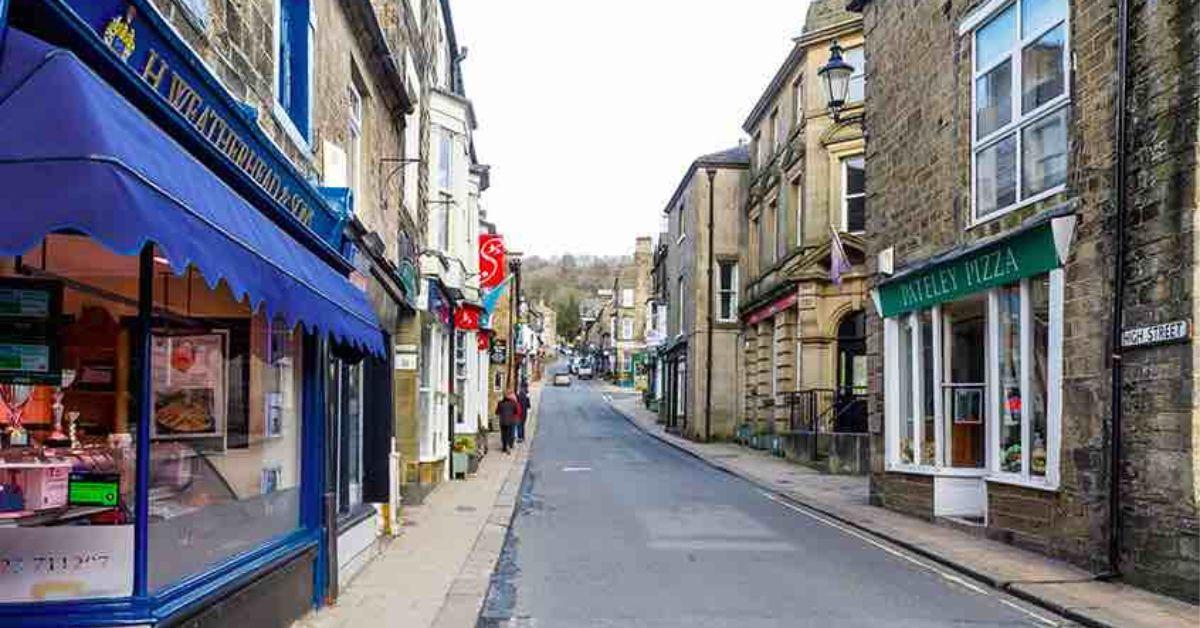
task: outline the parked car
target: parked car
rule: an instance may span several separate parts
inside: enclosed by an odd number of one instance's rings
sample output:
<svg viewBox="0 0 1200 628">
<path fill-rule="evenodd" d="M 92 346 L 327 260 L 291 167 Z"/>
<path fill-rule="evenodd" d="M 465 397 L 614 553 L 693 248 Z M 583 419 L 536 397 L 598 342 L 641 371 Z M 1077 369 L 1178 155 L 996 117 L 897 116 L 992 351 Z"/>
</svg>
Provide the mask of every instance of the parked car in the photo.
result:
<svg viewBox="0 0 1200 628">
<path fill-rule="evenodd" d="M 570 374 L 562 372 L 558 372 L 554 377 L 553 384 L 556 386 L 571 386 L 571 378 Z"/>
<path fill-rule="evenodd" d="M 589 364 L 581 364 L 577 369 L 577 376 L 581 379 L 589 379 L 589 380 L 593 378 L 593 367 Z"/>
</svg>

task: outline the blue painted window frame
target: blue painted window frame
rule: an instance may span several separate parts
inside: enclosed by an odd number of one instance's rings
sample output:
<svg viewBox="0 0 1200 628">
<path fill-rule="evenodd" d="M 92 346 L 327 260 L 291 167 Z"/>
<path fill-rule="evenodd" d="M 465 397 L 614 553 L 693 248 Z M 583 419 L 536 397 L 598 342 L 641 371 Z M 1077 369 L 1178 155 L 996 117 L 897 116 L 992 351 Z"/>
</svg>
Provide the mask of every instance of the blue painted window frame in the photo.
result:
<svg viewBox="0 0 1200 628">
<path fill-rule="evenodd" d="M 29 627 L 142 625 L 157 622 L 198 607 L 226 589 L 315 548 L 312 606 L 320 607 L 326 587 L 329 555 L 322 532 L 326 451 L 324 374 L 327 360 L 327 341 L 310 333 L 305 333 L 302 341 L 302 392 L 301 495 L 300 523 L 292 532 L 269 541 L 250 551 L 234 556 L 150 594 L 148 590 L 148 565 L 150 441 L 149 434 L 150 409 L 149 394 L 150 371 L 148 326 L 139 325 L 137 336 L 141 358 L 135 361 L 138 366 L 139 392 L 135 501 L 134 585 L 131 597 L 0 604 L 0 625 L 18 624 Z M 139 259 L 139 285 L 143 277 L 153 277 L 153 253 L 148 245 Z M 139 298 L 139 319 L 150 321 L 152 299 Z"/>
<path fill-rule="evenodd" d="M 277 10 L 275 46 L 276 67 L 275 71 L 276 103 L 287 116 L 300 135 L 307 141 L 311 141 L 311 95 L 310 88 L 311 78 L 310 69 L 314 42 L 311 36 L 311 12 L 310 0 L 277 0 Z"/>
</svg>

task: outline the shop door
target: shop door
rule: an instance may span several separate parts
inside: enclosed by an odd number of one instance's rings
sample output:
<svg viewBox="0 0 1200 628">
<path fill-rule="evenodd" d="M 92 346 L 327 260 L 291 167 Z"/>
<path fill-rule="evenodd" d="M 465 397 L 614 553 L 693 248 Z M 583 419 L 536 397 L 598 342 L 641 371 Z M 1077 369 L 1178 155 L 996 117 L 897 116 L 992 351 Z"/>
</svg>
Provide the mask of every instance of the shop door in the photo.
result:
<svg viewBox="0 0 1200 628">
<path fill-rule="evenodd" d="M 985 466 L 986 411 L 984 401 L 986 396 L 987 332 L 987 298 L 983 294 L 946 304 L 942 308 L 943 333 L 944 343 L 942 389 L 945 419 L 943 423 L 943 466 L 962 468 L 980 469 Z"/>
<path fill-rule="evenodd" d="M 867 377 L 865 331 L 865 314 L 861 310 L 846 315 L 839 325 L 837 341 L 837 376 L 834 429 L 838 432 L 867 432 L 867 412 L 866 403 Z"/>
</svg>

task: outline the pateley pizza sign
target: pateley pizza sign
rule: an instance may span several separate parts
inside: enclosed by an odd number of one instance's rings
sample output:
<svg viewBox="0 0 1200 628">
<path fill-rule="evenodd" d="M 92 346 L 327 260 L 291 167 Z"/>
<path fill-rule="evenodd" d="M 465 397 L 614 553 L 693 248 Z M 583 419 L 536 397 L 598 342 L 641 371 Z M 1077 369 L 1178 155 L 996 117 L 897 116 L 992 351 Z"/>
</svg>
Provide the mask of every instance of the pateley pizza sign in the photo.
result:
<svg viewBox="0 0 1200 628">
<path fill-rule="evenodd" d="M 966 296 L 986 289 L 1011 283 L 1058 267 L 1060 263 L 1051 226 L 1046 224 L 965 254 L 925 268 L 883 284 L 878 288 L 879 306 L 884 317 L 890 317 Z"/>
</svg>

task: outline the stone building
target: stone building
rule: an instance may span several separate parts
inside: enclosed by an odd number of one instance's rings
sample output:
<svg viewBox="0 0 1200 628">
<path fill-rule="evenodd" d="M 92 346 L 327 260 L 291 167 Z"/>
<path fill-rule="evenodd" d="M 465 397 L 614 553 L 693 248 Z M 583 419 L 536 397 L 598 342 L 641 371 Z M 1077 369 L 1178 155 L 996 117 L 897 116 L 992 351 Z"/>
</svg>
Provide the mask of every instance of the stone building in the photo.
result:
<svg viewBox="0 0 1200 628">
<path fill-rule="evenodd" d="M 657 263 L 660 290 L 665 291 L 666 320 L 665 339 L 658 349 L 658 364 L 665 386 L 665 397 L 659 408 L 660 419 L 668 428 L 695 440 L 730 439 L 739 420 L 737 404 L 741 359 L 738 343 L 738 297 L 740 225 L 739 215 L 744 204 L 749 148 L 741 145 L 697 158 L 688 168 L 663 211 L 670 224 L 664 242 L 666 248 Z"/>
<path fill-rule="evenodd" d="M 1186 332 L 1196 315 L 1197 5 L 1188 1 L 1094 3 L 1077 0 L 951 0 L 940 4 L 855 0 L 867 34 L 867 245 L 877 301 L 869 313 L 870 423 L 872 438 L 872 500 L 886 507 L 979 529 L 991 537 L 1065 559 L 1091 570 L 1194 601 L 1200 588 L 1197 481 L 1195 348 Z"/>
<path fill-rule="evenodd" d="M 616 314 L 613 326 L 615 359 L 614 368 L 619 374 L 622 385 L 633 385 L 639 374 L 640 364 L 644 364 L 647 298 L 649 290 L 652 257 L 651 252 L 651 240 L 647 237 L 640 237 L 636 239 L 634 255 L 622 264 L 614 283 L 612 308 Z"/>
<path fill-rule="evenodd" d="M 348 5 L 330 0 L 225 2 L 193 0 L 155 0 L 156 7 L 216 72 L 227 90 L 253 110 L 257 123 L 298 168 L 306 172 L 350 213 L 349 229 L 373 244 L 359 252 L 367 266 L 377 267 L 365 283 L 385 327 L 394 333 L 414 320 L 416 292 L 403 269 L 413 264 L 409 243 L 423 234 L 424 218 L 408 184 L 414 177 L 412 169 L 398 168 L 393 159 L 417 150 L 413 143 L 419 84 L 405 76 L 404 61 L 415 57 L 404 27 L 411 14 L 406 3 L 364 3 Z M 333 403 L 332 430 L 339 513 L 338 578 L 346 581 L 371 557 L 376 538 L 392 526 L 393 507 L 377 518 L 369 502 L 395 505 L 397 496 L 364 489 L 370 474 L 382 475 L 387 486 L 398 471 L 391 466 L 391 429 L 381 439 L 363 415 L 364 403 Z M 330 393 L 347 398 L 362 390 L 368 373 L 362 363 L 333 357 L 330 366 Z M 281 71 L 294 78 L 307 71 L 311 83 L 284 87 Z M 292 46 L 291 63 L 285 62 L 285 40 Z M 312 43 L 300 43 L 301 34 Z"/>
<path fill-rule="evenodd" d="M 741 313 L 746 369 L 743 389 L 746 419 L 756 433 L 786 436 L 757 441 L 803 459 L 827 459 L 838 470 L 865 472 L 867 464 L 866 420 L 865 295 L 863 252 L 865 222 L 861 126 L 845 120 L 862 114 L 865 79 L 860 71 L 852 80 L 842 121 L 830 118 L 817 74 L 835 41 L 850 62 L 862 65 L 863 39 L 860 16 L 842 9 L 841 0 L 819 0 L 810 4 L 802 34 L 745 121 L 742 129 L 751 136 L 750 185 L 743 218 L 745 272 Z M 846 260 L 834 277 L 835 254 Z M 835 433 L 831 439 L 817 438 L 816 433 Z"/>
</svg>

